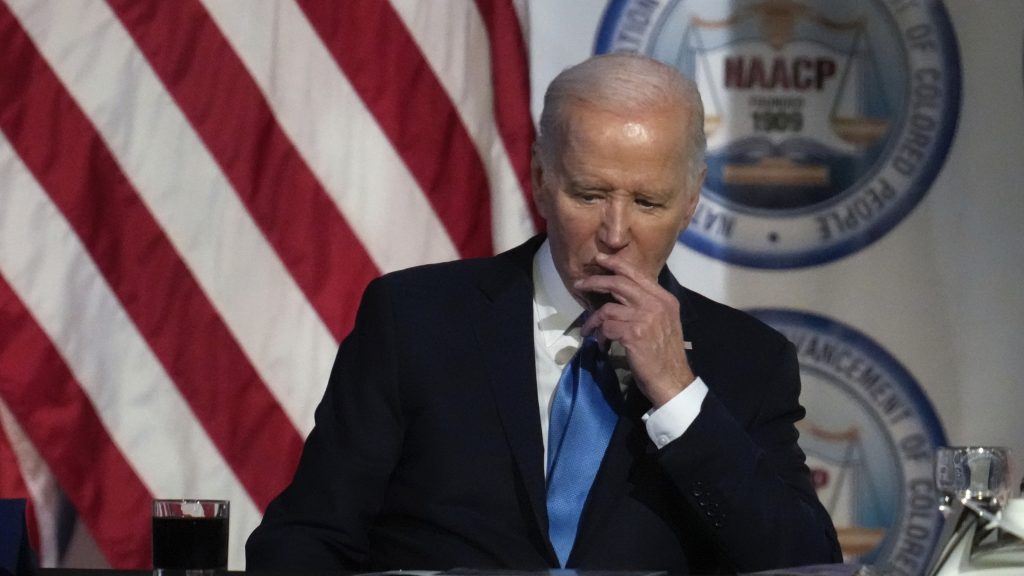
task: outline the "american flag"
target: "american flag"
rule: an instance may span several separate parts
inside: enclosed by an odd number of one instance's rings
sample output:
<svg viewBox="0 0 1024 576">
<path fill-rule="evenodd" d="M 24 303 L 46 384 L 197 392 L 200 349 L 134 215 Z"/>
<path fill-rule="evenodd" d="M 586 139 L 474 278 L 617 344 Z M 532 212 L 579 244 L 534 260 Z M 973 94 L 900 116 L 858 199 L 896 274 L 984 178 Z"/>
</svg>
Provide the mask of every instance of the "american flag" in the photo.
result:
<svg viewBox="0 0 1024 576">
<path fill-rule="evenodd" d="M 511 0 L 0 0 L 0 497 L 27 497 L 31 504 L 31 531 L 45 566 L 57 564 L 56 494 L 65 494 L 109 564 L 125 569 L 150 566 L 150 500 L 178 496 L 231 500 L 231 568 L 243 567 L 242 546 L 267 504 L 290 480 L 339 343 L 350 329 L 361 292 L 372 277 L 415 264 L 491 254 L 520 242 L 540 226 L 528 199 L 529 148 L 532 135 L 522 6 Z"/>
</svg>

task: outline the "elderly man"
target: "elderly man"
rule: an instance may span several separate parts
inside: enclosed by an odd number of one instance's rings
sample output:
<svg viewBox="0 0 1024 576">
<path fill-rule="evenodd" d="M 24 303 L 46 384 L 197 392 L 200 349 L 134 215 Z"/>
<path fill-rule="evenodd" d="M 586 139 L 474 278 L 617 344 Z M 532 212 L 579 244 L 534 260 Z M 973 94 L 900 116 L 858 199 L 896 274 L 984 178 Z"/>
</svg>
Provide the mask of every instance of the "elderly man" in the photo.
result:
<svg viewBox="0 0 1024 576">
<path fill-rule="evenodd" d="M 757 320 L 682 288 L 664 266 L 671 249 L 695 210 L 704 174 L 702 108 L 695 87 L 672 68 L 636 55 L 598 56 L 561 73 L 548 90 L 532 167 L 535 199 L 548 233 L 499 256 L 416 268 L 384 276 L 367 287 L 353 333 L 343 342 L 293 483 L 271 504 L 247 546 L 249 570 L 322 569 L 574 568 L 667 570 L 682 573 L 745 571 L 840 560 L 834 529 L 812 488 L 793 424 L 801 418 L 798 368 L 792 345 Z"/>
</svg>

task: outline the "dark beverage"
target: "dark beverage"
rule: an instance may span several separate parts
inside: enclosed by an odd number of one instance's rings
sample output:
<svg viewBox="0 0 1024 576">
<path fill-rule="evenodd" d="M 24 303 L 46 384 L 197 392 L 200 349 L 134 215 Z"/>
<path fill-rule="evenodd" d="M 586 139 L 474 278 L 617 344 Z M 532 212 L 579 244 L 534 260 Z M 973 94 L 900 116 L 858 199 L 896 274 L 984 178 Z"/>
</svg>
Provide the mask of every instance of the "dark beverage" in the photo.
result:
<svg viewBox="0 0 1024 576">
<path fill-rule="evenodd" d="M 158 518 L 154 517 L 153 522 L 153 559 L 155 568 L 174 569 L 227 569 L 228 534 L 228 518 Z"/>
</svg>

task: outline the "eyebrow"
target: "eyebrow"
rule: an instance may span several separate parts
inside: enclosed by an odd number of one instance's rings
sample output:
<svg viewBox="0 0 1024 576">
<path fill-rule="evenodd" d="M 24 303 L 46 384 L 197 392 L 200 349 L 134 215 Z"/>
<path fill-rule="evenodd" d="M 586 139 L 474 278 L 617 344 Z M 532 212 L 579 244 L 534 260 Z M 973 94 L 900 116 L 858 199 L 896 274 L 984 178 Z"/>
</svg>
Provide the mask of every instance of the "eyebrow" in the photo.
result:
<svg viewBox="0 0 1024 576">
<path fill-rule="evenodd" d="M 569 183 L 572 188 L 583 189 L 606 190 L 610 191 L 616 189 L 612 185 L 606 182 L 598 180 L 570 179 Z"/>
</svg>

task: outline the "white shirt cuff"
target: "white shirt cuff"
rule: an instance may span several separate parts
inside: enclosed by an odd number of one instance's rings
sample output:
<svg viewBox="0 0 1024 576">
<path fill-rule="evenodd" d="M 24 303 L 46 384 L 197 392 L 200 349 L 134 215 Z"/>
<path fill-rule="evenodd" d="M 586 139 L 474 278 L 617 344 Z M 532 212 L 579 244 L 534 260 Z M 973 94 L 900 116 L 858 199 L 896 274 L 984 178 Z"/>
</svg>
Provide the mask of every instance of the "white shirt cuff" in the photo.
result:
<svg viewBox="0 0 1024 576">
<path fill-rule="evenodd" d="M 707 394 L 709 388 L 698 376 L 692 383 L 674 397 L 659 408 L 648 411 L 642 418 L 645 423 L 647 432 L 653 443 L 660 449 L 682 435 L 689 427 L 698 415 L 703 401 Z"/>
</svg>

